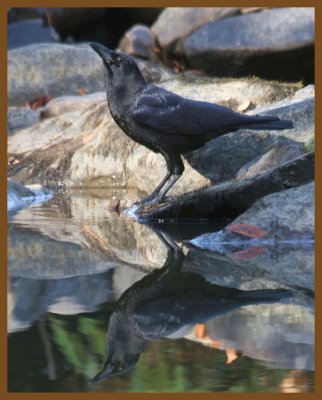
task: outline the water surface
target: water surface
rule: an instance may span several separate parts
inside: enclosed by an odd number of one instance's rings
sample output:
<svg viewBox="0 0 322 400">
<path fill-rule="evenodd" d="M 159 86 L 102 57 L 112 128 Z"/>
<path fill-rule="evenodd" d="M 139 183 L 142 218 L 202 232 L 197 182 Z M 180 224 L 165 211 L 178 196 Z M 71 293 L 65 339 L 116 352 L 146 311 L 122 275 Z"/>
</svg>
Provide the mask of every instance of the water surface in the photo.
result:
<svg viewBox="0 0 322 400">
<path fill-rule="evenodd" d="M 200 249 L 190 244 L 189 240 L 202 233 L 216 231 L 224 226 L 226 222 L 189 221 L 173 223 L 156 224 L 153 229 L 124 216 L 107 210 L 112 193 L 104 191 L 58 193 L 46 203 L 32 205 L 9 215 L 8 281 L 8 392 L 115 392 L 309 392 L 314 390 L 314 304 L 312 296 L 314 288 L 314 257 L 313 246 L 266 249 L 264 254 L 249 260 L 237 260 L 229 255 Z M 254 298 L 246 304 L 235 303 L 227 307 L 227 300 L 217 301 L 219 291 L 229 299 L 234 288 L 245 290 L 285 289 L 290 295 L 267 302 Z M 111 352 L 127 362 L 127 369 L 123 374 L 112 376 L 94 385 L 88 382 L 101 370 L 105 359 Z M 294 276 L 291 269 L 302 272 Z"/>
</svg>

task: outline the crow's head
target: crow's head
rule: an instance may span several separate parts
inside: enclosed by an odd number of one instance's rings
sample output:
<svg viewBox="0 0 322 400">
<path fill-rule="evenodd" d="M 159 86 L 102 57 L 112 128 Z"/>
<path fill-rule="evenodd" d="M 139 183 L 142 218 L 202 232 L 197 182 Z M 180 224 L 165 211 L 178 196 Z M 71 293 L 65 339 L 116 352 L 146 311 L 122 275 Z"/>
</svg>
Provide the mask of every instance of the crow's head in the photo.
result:
<svg viewBox="0 0 322 400">
<path fill-rule="evenodd" d="M 115 51 L 109 49 L 98 43 L 90 43 L 90 45 L 98 54 L 102 58 L 104 65 L 106 69 L 107 79 L 107 86 L 116 86 L 122 83 L 124 84 L 130 81 L 133 81 L 133 83 L 144 82 L 144 78 L 143 78 L 139 69 L 133 58 L 125 54 Z"/>
</svg>

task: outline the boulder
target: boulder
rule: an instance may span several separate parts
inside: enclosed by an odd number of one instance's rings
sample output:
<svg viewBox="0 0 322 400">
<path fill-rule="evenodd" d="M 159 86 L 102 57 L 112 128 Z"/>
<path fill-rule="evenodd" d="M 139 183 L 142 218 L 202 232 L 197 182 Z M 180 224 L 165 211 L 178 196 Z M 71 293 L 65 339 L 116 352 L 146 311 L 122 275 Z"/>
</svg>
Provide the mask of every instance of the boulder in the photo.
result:
<svg viewBox="0 0 322 400">
<path fill-rule="evenodd" d="M 291 144 L 286 144 L 274 147 L 266 153 L 264 155 L 260 155 L 253 160 L 247 163 L 240 169 L 236 175 L 236 178 L 240 179 L 243 178 L 248 177 L 278 166 L 286 162 L 298 157 L 304 153 L 304 148 L 303 144 L 297 143 Z"/>
<path fill-rule="evenodd" d="M 41 96 L 50 95 L 54 97 L 66 95 L 78 95 L 80 92 L 91 93 L 104 90 L 104 78 L 105 74 L 103 64 L 100 58 L 87 44 L 77 45 L 57 44 L 36 44 L 22 47 L 17 49 L 9 50 L 8 55 L 8 101 L 10 106 L 24 105 L 28 102 Z M 169 72 L 154 63 L 149 62 L 147 66 L 143 61 L 137 63 L 148 81 L 154 80 L 158 81 L 170 78 Z"/>
<path fill-rule="evenodd" d="M 49 94 L 55 97 L 61 95 L 73 95 L 78 94 L 80 89 L 84 90 L 88 93 L 103 90 L 104 86 L 104 69 L 102 64 L 93 50 L 87 45 L 82 45 L 76 46 L 57 44 L 37 44 L 14 49 L 9 51 L 8 56 L 8 99 L 9 105 L 21 105 L 35 98 Z"/>
<path fill-rule="evenodd" d="M 266 10 L 262 12 L 232 17 L 218 21 L 210 22 L 197 30 L 177 44 L 175 54 L 186 61 L 188 68 L 200 69 L 210 74 L 218 76 L 230 76 L 255 75 L 271 79 L 302 80 L 313 82 L 314 58 L 314 8 L 307 7 L 281 8 Z"/>
<path fill-rule="evenodd" d="M 240 13 L 240 8 L 234 7 L 168 7 L 159 16 L 155 23 L 152 25 L 151 30 L 161 48 L 167 52 L 171 51 L 177 40 L 185 37 L 202 26 L 211 21 L 219 20 Z"/>
<path fill-rule="evenodd" d="M 131 29 L 127 31 L 119 43 L 119 47 L 121 51 L 126 53 L 130 55 L 146 59 L 151 59 L 153 52 L 152 48 L 153 46 L 153 40 L 152 35 L 149 28 L 143 25 L 134 25 Z"/>
<path fill-rule="evenodd" d="M 240 215 L 225 228 L 216 232 L 203 234 L 193 239 L 191 243 L 196 246 L 223 254 L 241 266 L 259 269 L 266 272 L 272 280 L 282 279 L 290 285 L 308 288 L 314 291 L 314 222 L 315 218 L 314 195 L 314 182 L 268 195 L 255 202 L 247 211 Z M 261 230 L 261 234 L 255 234 Z M 263 275 L 256 278 L 261 279 Z"/>
<path fill-rule="evenodd" d="M 29 108 L 25 107 L 8 107 L 7 120 L 8 134 L 11 134 L 17 131 L 31 126 L 39 122 L 40 118 L 40 110 L 33 110 Z"/>
</svg>

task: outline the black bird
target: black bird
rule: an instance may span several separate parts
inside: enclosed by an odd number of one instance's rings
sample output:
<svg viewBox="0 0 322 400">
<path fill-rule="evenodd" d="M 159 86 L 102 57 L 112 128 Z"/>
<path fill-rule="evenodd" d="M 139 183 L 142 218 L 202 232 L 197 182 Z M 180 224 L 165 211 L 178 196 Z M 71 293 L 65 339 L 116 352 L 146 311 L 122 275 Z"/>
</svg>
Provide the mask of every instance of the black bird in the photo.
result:
<svg viewBox="0 0 322 400">
<path fill-rule="evenodd" d="M 152 84 L 146 82 L 133 58 L 127 55 L 109 49 L 97 43 L 90 43 L 90 45 L 102 58 L 106 71 L 105 84 L 109 109 L 115 121 L 130 138 L 157 153 L 161 153 L 165 159 L 167 167 L 167 174 L 153 192 L 140 203 L 161 202 L 166 194 L 183 173 L 184 167 L 181 155 L 200 148 L 207 142 L 217 137 L 242 128 L 254 130 L 278 130 L 289 129 L 293 127 L 292 121 L 282 120 L 274 116 L 250 116 L 238 113 L 219 105 L 187 99 Z"/>
<path fill-rule="evenodd" d="M 204 322 L 233 310 L 247 305 L 278 302 L 283 298 L 292 296 L 291 291 L 282 289 L 269 289 L 245 291 L 233 288 L 225 287 L 210 283 L 201 275 L 191 272 L 185 272 L 182 268 L 185 257 L 180 248 L 172 241 L 163 234 L 156 232 L 167 248 L 168 252 L 165 263 L 162 268 L 155 271 L 138 281 L 123 293 L 120 298 L 113 306 L 108 326 L 106 348 L 107 353 L 102 370 L 89 383 L 95 384 L 105 379 L 128 372 L 137 362 L 147 342 L 174 335 L 180 330 L 195 324 Z"/>
</svg>

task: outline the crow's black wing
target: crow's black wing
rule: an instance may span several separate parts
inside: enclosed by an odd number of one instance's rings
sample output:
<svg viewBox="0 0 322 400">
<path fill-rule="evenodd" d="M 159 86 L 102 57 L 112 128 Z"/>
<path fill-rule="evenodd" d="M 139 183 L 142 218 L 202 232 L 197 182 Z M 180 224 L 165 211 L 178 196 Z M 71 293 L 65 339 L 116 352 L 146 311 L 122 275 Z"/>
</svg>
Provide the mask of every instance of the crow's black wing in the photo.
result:
<svg viewBox="0 0 322 400">
<path fill-rule="evenodd" d="M 180 133 L 192 135 L 225 129 L 232 129 L 244 126 L 252 122 L 258 118 L 244 115 L 235 112 L 225 107 L 210 103 L 191 100 L 179 96 L 166 90 L 150 84 L 142 93 L 139 98 L 136 105 L 132 111 L 134 118 L 137 122 L 165 133 Z"/>
</svg>

